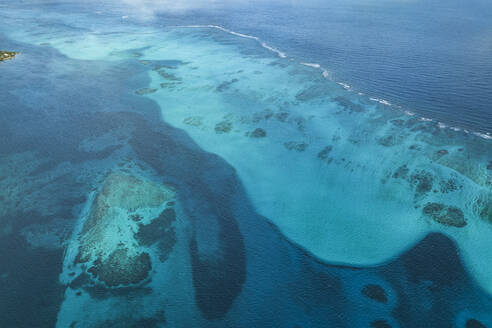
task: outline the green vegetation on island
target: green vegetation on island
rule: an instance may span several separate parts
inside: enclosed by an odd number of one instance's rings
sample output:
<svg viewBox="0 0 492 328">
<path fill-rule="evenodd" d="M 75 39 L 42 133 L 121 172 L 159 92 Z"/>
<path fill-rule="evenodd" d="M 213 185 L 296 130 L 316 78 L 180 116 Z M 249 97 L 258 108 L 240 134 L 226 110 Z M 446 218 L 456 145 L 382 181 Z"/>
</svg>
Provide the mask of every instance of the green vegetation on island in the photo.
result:
<svg viewBox="0 0 492 328">
<path fill-rule="evenodd" d="M 12 59 L 19 53 L 15 52 L 12 52 L 0 50 L 0 61 L 4 61 L 7 60 Z"/>
</svg>

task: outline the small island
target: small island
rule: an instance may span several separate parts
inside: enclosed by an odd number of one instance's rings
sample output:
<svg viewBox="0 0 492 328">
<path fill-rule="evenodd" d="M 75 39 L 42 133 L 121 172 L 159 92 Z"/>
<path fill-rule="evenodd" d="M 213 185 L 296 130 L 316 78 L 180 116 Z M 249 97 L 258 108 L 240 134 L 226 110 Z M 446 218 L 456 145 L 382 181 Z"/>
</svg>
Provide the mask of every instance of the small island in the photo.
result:
<svg viewBox="0 0 492 328">
<path fill-rule="evenodd" d="M 4 61 L 7 60 L 12 59 L 19 53 L 15 52 L 12 52 L 0 50 L 0 61 Z"/>
</svg>

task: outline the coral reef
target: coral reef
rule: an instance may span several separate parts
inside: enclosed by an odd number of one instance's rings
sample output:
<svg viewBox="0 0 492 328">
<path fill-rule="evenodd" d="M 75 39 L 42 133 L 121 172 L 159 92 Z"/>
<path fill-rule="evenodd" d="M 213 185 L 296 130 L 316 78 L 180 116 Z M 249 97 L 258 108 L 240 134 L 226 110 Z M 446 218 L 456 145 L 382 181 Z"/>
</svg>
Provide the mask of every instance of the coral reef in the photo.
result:
<svg viewBox="0 0 492 328">
<path fill-rule="evenodd" d="M 149 245 L 149 239 L 157 241 L 159 236 L 144 227 L 150 226 L 153 230 L 156 226 L 162 225 L 167 229 L 175 218 L 174 209 L 164 210 L 161 215 L 157 215 L 158 211 L 169 201 L 174 200 L 175 192 L 171 189 L 137 177 L 120 173 L 113 173 L 106 178 L 100 192 L 96 196 L 92 204 L 89 215 L 82 228 L 79 238 L 78 254 L 75 259 L 75 263 L 87 263 L 89 273 L 109 287 L 123 286 L 137 283 L 145 279 L 152 267 L 150 255 L 141 247 Z M 168 241 L 164 241 L 169 253 L 174 243 Z M 157 223 L 153 223 L 153 219 L 147 224 L 141 223 L 149 220 L 149 216 L 155 218 Z M 175 241 L 174 231 L 170 230 L 171 241 Z"/>
<path fill-rule="evenodd" d="M 377 143 L 381 145 L 386 147 L 390 147 L 398 145 L 402 143 L 402 138 L 397 136 L 392 135 L 388 135 L 377 139 Z"/>
<path fill-rule="evenodd" d="M 449 226 L 458 227 L 463 227 L 467 224 L 462 210 L 458 208 L 453 206 L 449 206 L 439 203 L 427 203 L 423 209 L 423 214 L 431 218 L 435 221 L 442 224 Z"/>
<path fill-rule="evenodd" d="M 254 131 L 249 134 L 250 137 L 255 138 L 262 138 L 266 136 L 266 131 L 260 128 L 256 128 Z"/>
<path fill-rule="evenodd" d="M 304 142 L 299 142 L 291 141 L 284 143 L 284 145 L 288 150 L 294 150 L 298 152 L 302 152 L 306 150 L 308 146 L 308 144 Z"/>
<path fill-rule="evenodd" d="M 480 196 L 475 203 L 475 207 L 481 219 L 485 220 L 487 222 L 492 223 L 492 195 L 488 194 Z"/>
<path fill-rule="evenodd" d="M 326 146 L 318 153 L 317 157 L 322 160 L 328 158 L 329 153 L 332 151 L 333 147 L 331 146 Z"/>
<path fill-rule="evenodd" d="M 167 73 L 167 72 L 163 70 L 159 70 L 158 72 L 160 76 L 168 80 L 173 81 L 181 81 L 181 79 L 170 73 Z"/>
<path fill-rule="evenodd" d="M 417 194 L 423 194 L 428 192 L 432 190 L 433 182 L 434 179 L 431 173 L 428 172 L 423 170 L 417 170 L 411 177 L 411 183 L 416 186 L 416 190 Z"/>
<path fill-rule="evenodd" d="M 229 121 L 222 121 L 218 123 L 217 123 L 215 127 L 215 132 L 218 134 L 227 133 L 231 131 L 232 129 L 232 123 Z"/>
<path fill-rule="evenodd" d="M 153 88 L 144 88 L 137 90 L 135 93 L 138 95 L 144 95 L 153 93 L 157 91 L 157 89 Z"/>
<path fill-rule="evenodd" d="M 198 116 L 191 116 L 193 117 L 188 117 L 183 120 L 183 123 L 188 125 L 197 127 L 201 125 L 202 125 L 202 117 Z"/>
<path fill-rule="evenodd" d="M 381 320 L 376 320 L 372 322 L 371 322 L 370 326 L 373 328 L 391 328 L 392 326 L 384 320 L 380 319 Z"/>
<path fill-rule="evenodd" d="M 104 260 L 98 259 L 94 262 L 94 265 L 87 271 L 93 274 L 93 276 L 104 282 L 107 286 L 112 287 L 123 285 L 135 284 L 145 279 L 152 266 L 149 254 L 145 252 L 143 252 L 137 255 L 130 255 L 128 249 L 129 248 L 119 248 L 114 251 Z"/>
<path fill-rule="evenodd" d="M 230 81 L 226 81 L 221 83 L 221 84 L 216 87 L 216 91 L 221 92 L 225 91 L 225 90 L 229 89 L 232 84 L 238 81 L 239 80 L 235 78 Z"/>
<path fill-rule="evenodd" d="M 401 178 L 405 179 L 407 176 L 409 172 L 409 168 L 408 170 L 407 164 L 405 164 L 401 166 L 394 172 L 393 177 L 394 178 Z"/>
<path fill-rule="evenodd" d="M 346 98 L 339 96 L 334 99 L 334 100 L 337 104 L 344 108 L 344 110 L 348 110 L 350 112 L 363 112 L 364 110 L 364 108 L 360 105 L 352 102 Z"/>
<path fill-rule="evenodd" d="M 387 303 L 388 298 L 384 290 L 381 286 L 374 284 L 369 284 L 364 286 L 362 290 L 362 294 L 369 298 L 379 302 L 382 303 Z"/>
<path fill-rule="evenodd" d="M 466 323 L 466 328 L 486 328 L 486 326 L 482 323 L 479 321 L 475 319 L 468 319 Z"/>
</svg>

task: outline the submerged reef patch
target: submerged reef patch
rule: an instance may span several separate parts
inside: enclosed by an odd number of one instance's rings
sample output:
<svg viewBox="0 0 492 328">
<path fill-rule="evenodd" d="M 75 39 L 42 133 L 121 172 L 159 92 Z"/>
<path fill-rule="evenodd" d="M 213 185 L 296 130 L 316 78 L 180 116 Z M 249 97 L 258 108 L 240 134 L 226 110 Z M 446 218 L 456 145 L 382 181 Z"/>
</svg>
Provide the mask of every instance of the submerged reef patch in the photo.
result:
<svg viewBox="0 0 492 328">
<path fill-rule="evenodd" d="M 232 122 L 226 120 L 220 122 L 215 125 L 215 132 L 218 134 L 227 133 L 231 131 L 232 129 Z"/>
<path fill-rule="evenodd" d="M 153 93 L 157 91 L 157 89 L 153 88 L 144 88 L 137 90 L 135 93 L 138 95 L 144 95 Z"/>
<path fill-rule="evenodd" d="M 488 194 L 484 195 L 481 195 L 476 201 L 474 205 L 475 209 L 478 213 L 481 219 L 482 219 L 487 222 L 492 223 L 492 195 Z"/>
<path fill-rule="evenodd" d="M 317 154 L 317 156 L 318 158 L 323 160 L 328 158 L 329 153 L 332 151 L 333 147 L 330 145 L 325 147 Z"/>
<path fill-rule="evenodd" d="M 202 125 L 202 120 L 203 118 L 199 116 L 194 116 L 190 117 L 186 117 L 183 121 L 183 123 L 192 126 L 197 127 Z"/>
<path fill-rule="evenodd" d="M 364 109 L 361 105 L 353 103 L 353 102 L 344 97 L 339 96 L 334 99 L 334 100 L 336 103 L 346 110 L 350 112 L 362 112 L 365 110 Z"/>
<path fill-rule="evenodd" d="M 118 248 L 103 260 L 97 259 L 92 267 L 88 269 L 88 272 L 92 273 L 93 276 L 104 282 L 107 286 L 112 287 L 123 285 L 137 284 L 146 278 L 152 266 L 149 254 L 145 252 L 143 252 L 137 255 L 130 255 L 128 249 L 129 248 Z"/>
<path fill-rule="evenodd" d="M 409 172 L 409 167 L 408 169 L 407 164 L 403 164 L 405 165 L 400 166 L 394 173 L 392 177 L 396 179 L 401 178 L 406 179 Z"/>
<path fill-rule="evenodd" d="M 466 327 L 464 328 L 487 328 L 484 324 L 479 321 L 475 319 L 468 319 L 466 323 Z"/>
<path fill-rule="evenodd" d="M 248 134 L 252 138 L 261 138 L 266 137 L 266 131 L 264 129 L 260 128 L 256 128 L 255 130 Z"/>
<path fill-rule="evenodd" d="M 385 291 L 381 286 L 374 284 L 369 284 L 364 286 L 362 290 L 362 294 L 369 298 L 379 302 L 382 303 L 387 303 L 388 299 Z"/>
<path fill-rule="evenodd" d="M 78 254 L 75 259 L 75 264 L 82 263 L 87 263 L 89 273 L 109 287 L 124 286 L 138 283 L 146 279 L 152 267 L 151 255 L 142 247 L 148 246 L 158 240 L 159 236 L 149 231 L 148 226 L 153 229 L 162 225 L 167 229 L 175 216 L 173 209 L 165 210 L 160 215 L 156 214 L 169 201 L 174 200 L 175 194 L 174 190 L 141 178 L 117 172 L 111 174 L 106 178 L 100 191 L 95 198 L 90 209 L 89 215 L 82 228 L 79 238 Z M 166 256 L 171 250 L 175 240 L 174 231 L 170 230 L 170 239 L 174 242 L 165 241 Z M 150 223 L 142 223 L 151 220 Z"/>
<path fill-rule="evenodd" d="M 392 328 L 392 327 L 389 323 L 384 320 L 380 319 L 371 322 L 371 328 Z"/>
<path fill-rule="evenodd" d="M 410 181 L 415 186 L 417 194 L 423 194 L 428 192 L 432 190 L 434 178 L 432 174 L 426 171 L 422 170 L 417 170 L 413 175 L 412 173 Z"/>
<path fill-rule="evenodd" d="M 168 80 L 173 81 L 181 81 L 181 79 L 177 77 L 173 74 L 169 73 L 164 70 L 159 70 L 158 72 L 160 76 Z"/>
<path fill-rule="evenodd" d="M 122 318 L 118 320 L 106 320 L 93 328 L 109 328 L 107 327 L 116 328 L 157 328 L 162 327 L 162 325 L 166 323 L 166 320 L 164 311 L 160 311 L 157 315 L 153 317 L 145 317 L 137 319 L 131 317 L 127 318 Z M 80 326 L 75 325 L 74 328 L 78 328 Z"/>
<path fill-rule="evenodd" d="M 290 141 L 284 143 L 285 148 L 287 148 L 289 150 L 293 150 L 298 152 L 302 152 L 306 150 L 309 145 L 307 143 L 303 142 L 300 142 Z"/>
<path fill-rule="evenodd" d="M 239 81 L 239 80 L 235 78 L 229 81 L 222 82 L 221 84 L 216 87 L 216 91 L 221 92 L 228 90 L 232 84 L 237 83 L 235 82 Z"/>
<path fill-rule="evenodd" d="M 453 206 L 449 206 L 439 203 L 427 203 L 423 209 L 423 214 L 428 217 L 432 218 L 435 222 L 449 226 L 458 227 L 463 227 L 467 224 L 462 210 L 458 208 Z"/>
<path fill-rule="evenodd" d="M 386 147 L 390 147 L 398 145 L 402 143 L 402 138 L 398 136 L 392 135 L 388 135 L 377 139 L 377 143 L 381 145 Z"/>
</svg>

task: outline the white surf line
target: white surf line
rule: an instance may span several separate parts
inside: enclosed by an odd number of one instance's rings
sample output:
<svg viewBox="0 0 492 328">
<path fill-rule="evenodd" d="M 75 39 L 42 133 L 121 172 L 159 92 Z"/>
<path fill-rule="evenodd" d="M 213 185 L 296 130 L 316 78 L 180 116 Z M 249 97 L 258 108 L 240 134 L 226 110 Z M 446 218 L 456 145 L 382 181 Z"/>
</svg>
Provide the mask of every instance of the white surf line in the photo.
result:
<svg viewBox="0 0 492 328">
<path fill-rule="evenodd" d="M 306 66 L 314 68 L 321 70 L 322 74 L 322 76 L 328 79 L 332 80 L 330 72 L 319 64 L 317 63 L 300 62 L 300 64 Z M 349 87 L 345 89 L 349 90 L 350 88 L 351 87 L 347 84 L 339 82 L 336 82 L 340 85 L 344 86 L 344 85 Z"/>
<path fill-rule="evenodd" d="M 275 53 L 280 57 L 283 58 L 287 58 L 287 55 L 281 51 L 269 45 L 258 37 L 241 33 L 233 31 L 218 25 L 186 25 L 182 26 L 178 26 L 176 27 L 191 28 L 212 28 L 220 30 L 230 34 L 244 38 L 252 39 L 258 42 L 262 47 Z"/>
<path fill-rule="evenodd" d="M 262 47 L 275 53 L 281 58 L 287 58 L 287 55 L 283 52 L 269 45 L 258 37 L 234 31 L 218 25 L 208 24 L 210 25 L 189 25 L 173 26 L 180 28 L 210 28 L 217 29 L 230 34 L 240 37 L 254 40 L 258 42 Z M 355 92 L 349 84 L 339 81 L 334 81 L 332 78 L 331 72 L 317 63 L 299 62 L 302 65 L 321 70 L 323 77 L 335 82 L 349 92 Z M 393 104 L 386 100 L 374 97 L 369 97 L 370 100 L 392 108 L 396 108 L 403 111 L 404 114 L 411 116 L 417 115 L 413 112 L 405 109 L 399 105 Z M 472 132 L 472 134 L 485 139 L 492 139 L 492 134 L 488 132 L 483 133 L 477 132 Z M 461 131 L 462 129 L 455 127 L 450 127 L 444 123 L 438 122 L 439 128 L 450 128 L 455 131 Z M 422 121 L 432 121 L 434 120 L 418 115 Z M 366 94 L 358 92 L 358 95 L 363 96 Z M 462 130 L 468 133 L 466 129 Z"/>
</svg>

